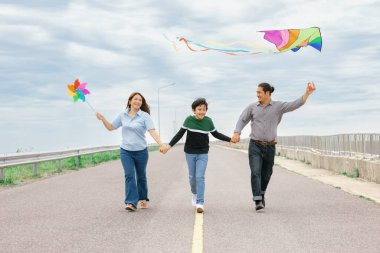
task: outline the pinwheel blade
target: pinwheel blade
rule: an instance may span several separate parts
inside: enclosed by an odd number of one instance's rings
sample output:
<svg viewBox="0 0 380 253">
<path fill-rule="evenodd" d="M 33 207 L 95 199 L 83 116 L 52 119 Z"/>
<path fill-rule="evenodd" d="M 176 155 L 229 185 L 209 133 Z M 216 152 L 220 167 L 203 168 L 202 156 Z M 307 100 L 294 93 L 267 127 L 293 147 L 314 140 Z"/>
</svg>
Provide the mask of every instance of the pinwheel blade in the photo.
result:
<svg viewBox="0 0 380 253">
<path fill-rule="evenodd" d="M 78 79 L 76 79 L 74 83 L 74 89 L 76 90 L 80 85 L 80 83 Z"/>
<path fill-rule="evenodd" d="M 68 88 L 71 92 L 75 93 L 75 89 L 73 84 L 68 84 L 68 86 L 67 84 Z"/>
<path fill-rule="evenodd" d="M 80 95 L 79 93 L 79 97 L 84 103 L 85 99 L 85 96 L 82 92 Z"/>
<path fill-rule="evenodd" d="M 85 89 L 82 90 L 82 91 L 84 95 L 86 95 L 90 94 L 89 90 Z"/>
<path fill-rule="evenodd" d="M 75 95 L 76 93 L 71 91 L 70 89 L 67 93 L 67 95 L 71 97 Z"/>
<path fill-rule="evenodd" d="M 85 83 L 81 83 L 78 88 L 81 90 L 87 89 L 86 88 L 87 82 L 83 82 Z"/>
</svg>

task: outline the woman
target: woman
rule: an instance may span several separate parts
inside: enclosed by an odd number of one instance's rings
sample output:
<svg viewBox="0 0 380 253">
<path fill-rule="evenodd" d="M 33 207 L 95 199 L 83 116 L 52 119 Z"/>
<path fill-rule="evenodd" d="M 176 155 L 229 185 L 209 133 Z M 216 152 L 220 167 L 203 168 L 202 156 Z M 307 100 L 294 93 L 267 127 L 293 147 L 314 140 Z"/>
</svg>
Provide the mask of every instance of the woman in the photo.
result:
<svg viewBox="0 0 380 253">
<path fill-rule="evenodd" d="M 129 96 L 126 110 L 120 113 L 116 119 L 111 124 L 101 113 L 96 113 L 97 118 L 102 121 L 106 129 L 110 131 L 115 130 L 120 127 L 122 127 L 122 142 L 120 150 L 121 163 L 124 169 L 125 179 L 125 208 L 130 211 L 135 211 L 138 206 L 143 209 L 148 208 L 148 189 L 147 184 L 146 169 L 148 158 L 147 142 L 144 136 L 147 130 L 161 148 L 162 143 L 154 128 L 153 122 L 150 116 L 150 109 L 144 97 L 138 92 L 134 92 Z"/>
</svg>

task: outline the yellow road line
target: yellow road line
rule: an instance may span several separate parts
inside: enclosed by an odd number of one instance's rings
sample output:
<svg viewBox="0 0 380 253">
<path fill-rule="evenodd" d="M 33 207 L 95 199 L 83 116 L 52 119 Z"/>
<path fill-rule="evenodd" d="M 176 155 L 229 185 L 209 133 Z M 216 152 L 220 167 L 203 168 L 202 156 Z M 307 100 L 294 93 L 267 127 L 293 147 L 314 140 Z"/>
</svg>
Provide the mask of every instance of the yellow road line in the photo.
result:
<svg viewBox="0 0 380 253">
<path fill-rule="evenodd" d="M 192 252 L 193 253 L 202 253 L 203 251 L 203 213 L 197 213 L 195 210 L 195 220 L 193 233 Z"/>
</svg>

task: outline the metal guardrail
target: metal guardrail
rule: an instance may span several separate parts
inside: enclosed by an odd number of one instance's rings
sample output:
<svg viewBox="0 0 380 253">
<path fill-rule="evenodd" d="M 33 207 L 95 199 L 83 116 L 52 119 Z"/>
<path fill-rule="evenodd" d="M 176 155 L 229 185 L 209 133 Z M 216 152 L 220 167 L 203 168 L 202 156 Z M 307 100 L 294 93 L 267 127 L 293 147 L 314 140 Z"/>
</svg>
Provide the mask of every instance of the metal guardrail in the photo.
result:
<svg viewBox="0 0 380 253">
<path fill-rule="evenodd" d="M 11 167 L 30 164 L 34 164 L 34 175 L 38 175 L 38 163 L 42 162 L 51 161 L 58 161 L 58 170 L 61 171 L 61 160 L 67 158 L 76 157 L 79 165 L 79 160 L 81 155 L 85 155 L 109 151 L 109 152 L 120 149 L 120 146 L 117 145 L 113 146 L 106 146 L 86 148 L 74 149 L 67 150 L 61 151 L 45 152 L 41 153 L 36 152 L 30 153 L 26 153 L 4 154 L 0 155 L 0 179 L 1 181 L 4 177 L 3 169 L 7 167 Z"/>
<path fill-rule="evenodd" d="M 353 157 L 358 157 L 376 159 L 380 159 L 380 134 L 338 134 L 340 135 L 322 136 L 280 136 L 277 138 L 278 144 L 285 148 L 309 150 L 320 154 Z"/>
<path fill-rule="evenodd" d="M 362 158 L 366 158 L 376 160 L 380 160 L 380 134 L 338 134 L 340 135 L 322 136 L 277 136 L 277 146 L 290 149 L 301 150 L 307 150 L 318 154 L 340 156 Z M 242 139 L 239 143 L 233 145 L 233 147 L 247 149 L 250 138 Z M 226 145 L 221 141 L 215 141 L 220 145 Z"/>
</svg>

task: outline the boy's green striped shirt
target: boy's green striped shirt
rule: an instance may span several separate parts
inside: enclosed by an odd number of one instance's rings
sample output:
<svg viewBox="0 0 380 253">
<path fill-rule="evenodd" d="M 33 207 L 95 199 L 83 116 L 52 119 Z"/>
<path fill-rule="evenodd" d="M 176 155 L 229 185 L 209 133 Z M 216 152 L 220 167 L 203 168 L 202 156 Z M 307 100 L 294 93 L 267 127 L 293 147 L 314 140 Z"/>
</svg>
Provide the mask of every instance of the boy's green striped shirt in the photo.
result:
<svg viewBox="0 0 380 253">
<path fill-rule="evenodd" d="M 186 153 L 195 154 L 207 154 L 209 150 L 209 138 L 208 134 L 210 133 L 216 138 L 220 140 L 228 141 L 229 142 L 231 138 L 220 133 L 216 129 L 211 118 L 206 116 L 200 120 L 193 116 L 188 116 L 185 120 L 183 125 L 176 135 L 172 139 L 169 144 L 170 146 L 174 146 L 181 138 L 187 132 L 186 140 L 184 150 Z"/>
<path fill-rule="evenodd" d="M 188 116 L 185 121 L 183 127 L 184 128 L 190 131 L 194 132 L 198 132 L 207 134 L 215 130 L 214 124 L 213 123 L 210 117 L 206 116 L 201 120 L 199 120 L 194 116 Z"/>
</svg>

